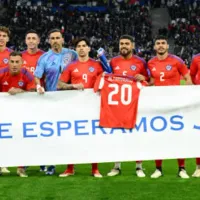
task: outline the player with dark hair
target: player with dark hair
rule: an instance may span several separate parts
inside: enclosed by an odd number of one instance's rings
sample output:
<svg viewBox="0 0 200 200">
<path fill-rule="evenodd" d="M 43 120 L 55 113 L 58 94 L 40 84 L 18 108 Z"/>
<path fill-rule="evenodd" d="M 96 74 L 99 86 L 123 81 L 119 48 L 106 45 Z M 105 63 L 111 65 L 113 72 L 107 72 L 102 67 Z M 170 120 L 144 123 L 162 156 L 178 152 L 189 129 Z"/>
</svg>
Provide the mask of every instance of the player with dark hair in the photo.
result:
<svg viewBox="0 0 200 200">
<path fill-rule="evenodd" d="M 25 35 L 25 42 L 27 46 L 27 48 L 26 50 L 22 52 L 22 56 L 24 63 L 23 62 L 23 67 L 27 68 L 33 75 L 37 64 L 37 62 L 41 55 L 44 54 L 44 51 L 43 51 L 38 48 L 39 42 L 40 44 L 40 39 L 39 35 L 36 31 L 31 29 L 32 30 L 27 31 Z"/>
<path fill-rule="evenodd" d="M 77 53 L 78 53 L 78 60 L 73 62 L 67 66 L 67 67 L 63 72 L 59 80 L 58 85 L 58 89 L 63 90 L 67 89 L 68 88 L 68 84 L 66 83 L 70 82 L 73 86 L 78 84 L 82 85 L 82 88 L 93 88 L 95 82 L 97 78 L 103 71 L 102 67 L 100 63 L 94 60 L 89 57 L 89 53 L 91 49 L 89 40 L 86 38 L 81 38 L 77 40 L 75 44 Z M 70 164 L 65 171 L 61 174 L 60 173 L 60 177 L 66 177 L 72 175 L 75 173 L 73 164 Z M 99 171 L 97 163 L 93 163 L 92 166 L 92 175 L 95 177 L 101 178 L 102 176 Z"/>
<path fill-rule="evenodd" d="M 111 59 L 110 64 L 113 73 L 117 75 L 121 75 L 133 77 L 138 81 L 147 81 L 149 80 L 146 63 L 143 59 L 133 54 L 133 50 L 135 47 L 134 40 L 132 36 L 128 35 L 122 35 L 119 41 L 119 45 L 120 55 Z M 121 173 L 121 164 L 120 162 L 116 162 L 114 168 L 106 175 L 111 176 L 115 176 Z M 145 177 L 145 174 L 142 167 L 142 161 L 136 161 L 136 175 L 139 177 Z"/>
<path fill-rule="evenodd" d="M 7 47 L 6 46 L 9 41 L 10 37 L 11 34 L 9 29 L 8 28 L 4 26 L 0 26 L 0 68 L 2 68 L 8 66 L 8 64 L 9 56 L 12 51 L 12 50 Z"/>
<path fill-rule="evenodd" d="M 169 47 L 168 41 L 166 37 L 164 36 L 158 36 L 155 40 L 154 49 L 156 52 L 156 56 L 149 61 L 148 63 L 148 67 L 150 71 L 151 75 L 150 81 L 150 85 L 161 86 L 171 86 L 176 85 L 174 86 L 180 85 L 181 74 L 185 80 L 187 85 L 191 85 L 192 83 L 190 75 L 186 65 L 185 64 L 182 59 L 174 55 L 168 53 Z M 185 159 L 178 159 L 178 163 L 179 169 L 178 176 L 182 178 L 189 178 L 189 177 L 185 169 Z M 155 161 L 156 165 L 156 169 L 155 171 L 151 176 L 151 178 L 158 178 L 163 175 L 162 170 L 162 160 L 157 160 Z"/>
<path fill-rule="evenodd" d="M 40 94 L 44 94 L 45 90 L 48 91 L 56 91 L 57 89 L 57 85 L 60 74 L 61 74 L 65 67 L 73 61 L 77 60 L 77 53 L 73 50 L 65 48 L 63 48 L 64 40 L 64 39 L 60 30 L 58 29 L 53 29 L 49 31 L 48 36 L 49 43 L 51 47 L 51 49 L 40 57 L 37 64 L 36 69 L 34 73 L 37 92 Z M 46 174 L 49 175 L 53 175 L 55 172 L 55 166 L 49 166 L 47 171 Z M 42 86 L 41 79 L 44 79 L 44 87 Z"/>
</svg>

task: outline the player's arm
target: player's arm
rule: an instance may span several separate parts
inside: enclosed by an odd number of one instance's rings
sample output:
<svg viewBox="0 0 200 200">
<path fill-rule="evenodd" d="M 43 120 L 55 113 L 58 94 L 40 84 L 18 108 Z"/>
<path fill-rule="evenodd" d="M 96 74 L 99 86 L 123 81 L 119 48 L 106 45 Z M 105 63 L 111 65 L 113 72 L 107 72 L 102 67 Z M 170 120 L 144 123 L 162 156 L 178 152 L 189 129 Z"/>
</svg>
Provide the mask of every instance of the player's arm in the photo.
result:
<svg viewBox="0 0 200 200">
<path fill-rule="evenodd" d="M 148 86 L 153 86 L 155 81 L 154 80 L 154 79 L 151 74 L 151 68 L 149 64 L 149 63 L 148 61 L 146 68 L 146 70 L 148 77 L 147 83 L 148 81 Z"/>
<path fill-rule="evenodd" d="M 17 88 L 13 87 L 9 89 L 8 92 L 10 95 L 14 95 L 25 92 L 26 91 L 20 88 Z"/>
<path fill-rule="evenodd" d="M 198 71 L 198 67 L 196 62 L 194 58 L 193 57 L 190 67 L 190 74 L 193 84 L 196 84 L 196 76 Z"/>
<path fill-rule="evenodd" d="M 147 69 L 147 63 L 144 61 L 143 60 L 141 73 L 136 75 L 135 77 L 137 81 L 149 81 L 149 75 Z"/>
<path fill-rule="evenodd" d="M 154 84 L 154 78 L 150 77 L 148 84 L 148 86 L 153 86 Z"/>
<path fill-rule="evenodd" d="M 180 73 L 183 77 L 186 82 L 186 85 L 193 85 L 191 77 L 187 67 L 183 61 L 182 61 L 178 63 L 178 69 Z"/>
<path fill-rule="evenodd" d="M 190 75 L 189 72 L 187 74 L 183 76 L 186 82 L 186 85 L 193 85 L 193 83 Z"/>
<path fill-rule="evenodd" d="M 82 83 L 78 84 L 68 84 L 60 80 L 59 80 L 57 85 L 57 89 L 60 90 L 71 90 L 75 89 L 82 90 L 84 89 L 84 85 Z"/>
<path fill-rule="evenodd" d="M 80 89 L 84 89 L 84 87 L 82 83 L 80 84 L 68 84 L 68 83 L 71 79 L 71 72 L 73 68 L 70 65 L 66 67 L 62 73 L 58 81 L 57 88 L 59 90 L 65 90 Z"/>
<path fill-rule="evenodd" d="M 40 79 L 41 79 L 44 73 L 45 66 L 45 62 L 44 58 L 46 58 L 42 55 L 39 59 L 37 64 L 36 69 L 34 73 L 35 79 L 34 77 L 35 81 L 36 89 L 39 94 L 44 94 L 45 90 L 44 89 L 41 85 Z"/>
</svg>

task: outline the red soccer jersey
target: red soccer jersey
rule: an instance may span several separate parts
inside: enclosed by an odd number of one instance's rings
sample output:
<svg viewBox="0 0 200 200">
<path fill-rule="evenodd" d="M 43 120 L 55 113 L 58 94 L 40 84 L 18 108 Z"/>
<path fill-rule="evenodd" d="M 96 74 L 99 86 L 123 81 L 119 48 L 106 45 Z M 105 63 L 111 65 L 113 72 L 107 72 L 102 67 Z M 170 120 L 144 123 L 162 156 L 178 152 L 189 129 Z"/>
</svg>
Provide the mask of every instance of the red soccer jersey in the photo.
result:
<svg viewBox="0 0 200 200">
<path fill-rule="evenodd" d="M 187 67 L 184 63 L 183 60 L 178 57 L 174 55 L 169 54 L 167 58 L 163 60 L 160 60 L 156 57 L 152 58 L 148 63 L 148 67 L 150 71 L 152 79 L 153 77 L 154 79 L 154 85 L 157 86 L 165 86 L 176 85 L 180 85 L 180 81 L 181 75 L 184 76 L 188 73 L 188 71 Z"/>
<path fill-rule="evenodd" d="M 194 56 L 192 60 L 192 62 L 190 66 L 190 73 L 192 80 L 194 84 L 198 84 L 199 86 L 200 82 L 200 54 L 198 54 Z"/>
<path fill-rule="evenodd" d="M 22 56 L 24 63 L 23 62 L 23 67 L 24 67 L 29 70 L 33 75 L 35 70 L 35 69 L 37 65 L 37 62 L 41 55 L 44 54 L 44 51 L 43 51 L 39 49 L 35 54 L 33 54 L 28 53 L 28 51 L 27 50 L 23 52 L 22 51 Z"/>
<path fill-rule="evenodd" d="M 86 62 L 84 62 L 76 61 L 68 65 L 66 69 L 63 72 L 60 77 L 60 80 L 67 83 L 67 82 L 71 82 L 73 84 L 82 83 L 84 86 L 84 88 L 93 88 L 95 82 L 98 75 L 102 73 L 103 71 L 102 67 L 100 63 L 92 59 L 90 59 Z"/>
<path fill-rule="evenodd" d="M 145 60 L 135 55 L 134 55 L 129 59 L 124 59 L 122 56 L 118 56 L 111 59 L 110 64 L 112 68 L 114 74 L 120 75 L 131 76 L 135 76 L 136 74 L 140 74 L 145 76 L 147 81 L 148 79 L 147 66 Z"/>
<path fill-rule="evenodd" d="M 142 87 L 141 83 L 134 80 L 125 76 L 110 75 L 100 76 L 97 80 L 94 87 L 95 92 L 101 89 L 101 101 L 100 122 L 100 126 L 108 128 L 135 128 L 138 106 L 138 102 L 140 91 Z"/>
<path fill-rule="evenodd" d="M 25 68 L 21 68 L 20 74 L 13 76 L 9 73 L 9 68 L 7 67 L 4 68 L 0 69 L 0 91 L 3 92 L 8 92 L 10 88 L 12 88 L 13 87 L 22 89 L 28 91 L 31 89 L 35 89 L 35 87 L 34 76 Z"/>
<path fill-rule="evenodd" d="M 11 49 L 7 48 L 2 52 L 0 52 L 0 69 L 5 67 L 8 66 L 9 58 L 9 56 L 12 51 Z"/>
</svg>

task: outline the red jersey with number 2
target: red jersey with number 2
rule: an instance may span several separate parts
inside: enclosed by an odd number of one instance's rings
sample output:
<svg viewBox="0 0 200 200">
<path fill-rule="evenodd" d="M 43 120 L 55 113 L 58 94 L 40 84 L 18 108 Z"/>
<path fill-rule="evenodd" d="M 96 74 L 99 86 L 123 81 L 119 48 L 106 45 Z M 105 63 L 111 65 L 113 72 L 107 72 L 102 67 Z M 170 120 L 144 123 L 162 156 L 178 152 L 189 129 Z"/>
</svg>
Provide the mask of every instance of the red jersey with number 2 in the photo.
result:
<svg viewBox="0 0 200 200">
<path fill-rule="evenodd" d="M 119 76 L 108 74 L 103 77 L 98 77 L 94 87 L 94 92 L 100 90 L 101 96 L 101 101 L 100 122 L 100 126 L 108 128 L 133 128 L 135 127 L 138 108 L 138 102 L 140 90 L 144 84 L 137 82 L 132 78 L 123 76 Z"/>
<path fill-rule="evenodd" d="M 163 60 L 160 60 L 156 57 L 152 58 L 148 63 L 148 67 L 150 71 L 152 79 L 153 77 L 154 79 L 154 85 L 157 86 L 165 86 L 176 85 L 180 85 L 181 74 L 183 76 L 185 76 L 188 72 L 187 66 L 184 63 L 182 59 L 174 55 L 169 54 L 167 58 Z"/>
</svg>

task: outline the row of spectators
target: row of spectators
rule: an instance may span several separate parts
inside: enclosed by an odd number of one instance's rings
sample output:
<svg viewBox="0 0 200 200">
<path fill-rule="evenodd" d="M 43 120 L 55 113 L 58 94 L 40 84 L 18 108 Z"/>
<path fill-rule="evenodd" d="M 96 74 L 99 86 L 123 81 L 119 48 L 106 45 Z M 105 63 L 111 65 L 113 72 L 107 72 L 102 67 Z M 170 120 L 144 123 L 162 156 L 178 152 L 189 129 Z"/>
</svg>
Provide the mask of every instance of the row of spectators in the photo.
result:
<svg viewBox="0 0 200 200">
<path fill-rule="evenodd" d="M 168 28 L 169 30 L 169 36 L 173 38 L 175 46 L 174 47 L 174 53 L 179 56 L 185 60 L 186 64 L 188 64 L 191 62 L 192 56 L 200 52 L 200 36 L 199 38 L 200 30 L 200 1 L 196 0 L 187 0 L 189 1 L 181 0 L 168 0 L 168 4 L 167 2 L 169 12 L 171 19 L 171 21 Z"/>
<path fill-rule="evenodd" d="M 136 44 L 136 52 L 141 56 L 148 60 L 152 53 L 152 45 L 153 47 L 151 28 L 152 30 L 149 11 L 149 7 L 136 4 L 127 5 L 123 6 L 123 9 L 118 6 L 116 8 L 112 9 L 107 8 L 105 12 L 82 12 L 76 9 L 72 11 L 65 4 L 61 7 L 52 7 L 51 3 L 44 5 L 17 5 L 12 3 L 8 5 L 8 8 L 0 22 L 1 24 L 9 27 L 13 34 L 11 38 L 10 44 L 15 49 L 20 51 L 25 49 L 24 36 L 26 31 L 30 29 L 36 29 L 39 33 L 41 37 L 41 41 L 40 48 L 44 50 L 48 50 L 48 45 L 47 32 L 53 28 L 61 28 L 65 38 L 65 46 L 72 47 L 74 38 L 86 36 L 91 40 L 92 46 L 92 51 L 91 56 L 95 57 L 96 51 L 99 47 L 104 47 L 111 57 L 116 55 L 118 52 L 118 45 L 119 37 L 123 34 L 130 34 L 135 38 Z"/>
</svg>

